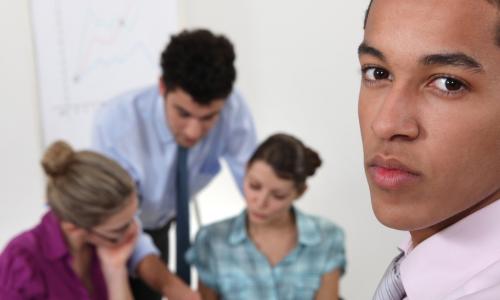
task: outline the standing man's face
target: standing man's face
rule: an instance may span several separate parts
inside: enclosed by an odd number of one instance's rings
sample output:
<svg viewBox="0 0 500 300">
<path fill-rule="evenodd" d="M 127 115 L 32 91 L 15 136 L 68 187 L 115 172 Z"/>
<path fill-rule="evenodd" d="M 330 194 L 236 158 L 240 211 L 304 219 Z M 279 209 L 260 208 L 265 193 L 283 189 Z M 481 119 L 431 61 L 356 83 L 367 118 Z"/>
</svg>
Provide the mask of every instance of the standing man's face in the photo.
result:
<svg viewBox="0 0 500 300">
<path fill-rule="evenodd" d="M 209 133 L 209 132 L 215 125 L 225 104 L 225 99 L 215 99 L 207 105 L 202 105 L 197 102 L 186 92 L 181 87 L 169 92 L 161 82 L 160 85 L 160 92 L 164 95 L 166 120 L 171 132 L 175 136 L 176 143 L 188 149 L 193 146 Z"/>
<path fill-rule="evenodd" d="M 500 198 L 500 46 L 495 44 L 495 30 L 500 17 L 495 6 L 483 0 L 375 0 L 371 8 L 365 30 L 364 40 L 359 49 L 359 60 L 363 71 L 359 101 L 359 115 L 364 151 L 365 169 L 370 189 L 373 209 L 378 219 L 389 227 L 411 231 L 413 239 L 417 243 L 475 210 Z"/>
</svg>

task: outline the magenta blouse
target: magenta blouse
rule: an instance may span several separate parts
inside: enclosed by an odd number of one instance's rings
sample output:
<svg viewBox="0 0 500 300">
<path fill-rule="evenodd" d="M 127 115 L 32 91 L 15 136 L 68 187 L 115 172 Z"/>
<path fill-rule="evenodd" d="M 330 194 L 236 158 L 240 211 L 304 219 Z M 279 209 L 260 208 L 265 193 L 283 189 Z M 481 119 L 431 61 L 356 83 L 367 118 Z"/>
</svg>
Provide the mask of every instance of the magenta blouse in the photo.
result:
<svg viewBox="0 0 500 300">
<path fill-rule="evenodd" d="M 49 211 L 43 217 L 41 221 L 36 227 L 17 236 L 10 242 L 0 255 L 0 299 L 5 300 L 57 300 L 67 299 L 76 300 L 103 300 L 108 299 L 105 281 L 94 249 L 91 268 L 92 280 L 94 289 L 93 296 L 89 294 L 82 282 L 73 271 L 70 264 L 72 259 L 60 228 L 59 221 L 53 212 Z"/>
</svg>

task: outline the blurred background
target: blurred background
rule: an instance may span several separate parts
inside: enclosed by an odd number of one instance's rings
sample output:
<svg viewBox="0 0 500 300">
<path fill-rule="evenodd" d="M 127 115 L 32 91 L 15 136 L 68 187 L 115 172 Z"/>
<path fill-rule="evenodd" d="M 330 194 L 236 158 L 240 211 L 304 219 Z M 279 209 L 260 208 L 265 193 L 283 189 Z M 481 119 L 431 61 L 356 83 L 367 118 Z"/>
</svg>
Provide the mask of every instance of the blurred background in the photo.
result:
<svg viewBox="0 0 500 300">
<path fill-rule="evenodd" d="M 225 35 L 232 41 L 236 49 L 238 74 L 236 86 L 245 97 L 253 113 L 260 141 L 275 132 L 287 132 L 295 135 L 320 153 L 324 164 L 309 182 L 308 191 L 296 204 L 307 212 L 325 217 L 344 228 L 346 234 L 347 270 L 341 281 L 341 295 L 347 299 L 366 299 L 370 298 L 385 268 L 397 251 L 397 246 L 405 234 L 383 227 L 375 218 L 371 209 L 368 188 L 363 170 L 362 149 L 357 116 L 357 102 L 360 74 L 356 50 L 363 36 L 362 24 L 368 0 L 357 1 L 213 0 L 180 0 L 170 7 L 176 12 L 165 13 L 173 19 L 157 21 L 156 29 L 143 29 L 144 39 L 155 41 L 163 48 L 168 41 L 172 29 L 163 28 L 163 24 L 171 24 L 174 30 L 203 27 Z M 49 123 L 54 119 L 45 110 L 53 106 L 52 100 L 60 101 L 59 97 L 47 98 L 48 89 L 43 83 L 61 72 L 58 63 L 51 65 L 49 58 L 40 61 L 41 57 L 51 57 L 57 60 L 62 54 L 50 50 L 58 40 L 52 41 L 36 26 L 52 18 L 34 10 L 34 1 L 43 6 L 57 4 L 53 12 L 60 14 L 59 29 L 79 30 L 65 25 L 71 18 L 64 14 L 65 10 L 88 2 L 67 0 L 27 1 L 0 0 L 0 36 L 2 40 L 0 60 L 0 164 L 2 168 L 0 175 L 0 250 L 17 233 L 37 223 L 44 210 L 44 179 L 39 163 L 45 145 L 57 136 L 57 130 L 65 126 Z M 245 204 L 226 168 L 222 173 L 210 186 L 197 196 L 202 225 L 239 213 Z M 65 117 L 65 124 L 81 128 L 79 118 L 69 118 L 71 111 L 59 110 L 54 116 Z M 108 76 L 109 84 L 126 91 L 139 81 L 129 84 Z M 134 4 L 133 8 L 152 7 L 161 1 L 125 1 Z M 145 84 L 157 84 L 158 74 L 141 77 Z M 79 36 L 65 32 L 66 43 L 77 43 Z M 73 110 L 73 115 L 83 114 L 83 110 L 93 110 L 80 106 Z M 86 139 L 78 133 L 65 132 L 78 141 Z M 73 84 L 82 84 L 82 76 L 73 76 Z M 158 63 L 159 52 L 151 54 L 153 63 Z M 117 23 L 127 29 L 126 18 Z M 136 15 L 138 23 L 148 17 Z M 50 126 L 54 127 L 51 135 L 47 131 Z M 120 7 L 115 6 L 113 11 L 119 13 Z M 81 51 L 85 45 L 73 48 Z M 130 73 L 137 73 L 134 66 Z"/>
</svg>

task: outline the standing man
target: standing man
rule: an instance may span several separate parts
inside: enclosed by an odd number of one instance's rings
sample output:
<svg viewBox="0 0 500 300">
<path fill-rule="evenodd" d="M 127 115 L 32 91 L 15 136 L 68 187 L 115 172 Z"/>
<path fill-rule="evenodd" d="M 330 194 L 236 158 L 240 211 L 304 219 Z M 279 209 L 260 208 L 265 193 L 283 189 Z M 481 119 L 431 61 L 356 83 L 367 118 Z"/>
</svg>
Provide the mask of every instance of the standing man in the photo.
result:
<svg viewBox="0 0 500 300">
<path fill-rule="evenodd" d="M 197 295 L 189 289 L 190 269 L 184 259 L 184 252 L 189 246 L 189 213 L 188 200 L 208 184 L 220 170 L 220 158 L 226 160 L 238 186 L 242 189 L 244 170 L 247 160 L 253 151 L 256 143 L 256 136 L 253 121 L 249 110 L 241 95 L 232 89 L 236 74 L 234 65 L 235 55 L 232 44 L 223 36 L 217 36 L 207 30 L 184 31 L 173 37 L 161 56 L 162 75 L 157 86 L 131 92 L 109 102 L 96 117 L 93 140 L 95 148 L 116 160 L 127 169 L 135 181 L 140 201 L 140 217 L 145 233 L 139 241 L 131 261 L 132 268 L 141 280 L 132 280 L 135 299 L 160 299 L 160 295 L 152 292 L 148 286 L 171 299 L 197 299 Z M 168 230 L 173 219 L 177 222 L 177 276 L 172 275 L 165 266 L 168 261 Z M 161 262 L 153 245 L 146 235 L 150 236 L 161 253 Z"/>
<path fill-rule="evenodd" d="M 359 117 L 363 143 L 366 175 L 368 180 L 374 213 L 380 222 L 391 228 L 410 231 L 409 240 L 400 247 L 402 253 L 393 262 L 381 282 L 374 299 L 426 299 L 500 299 L 500 181 L 500 0 L 373 0 L 366 16 L 364 38 L 358 50 L 362 73 L 362 79 L 359 100 Z"/>
</svg>

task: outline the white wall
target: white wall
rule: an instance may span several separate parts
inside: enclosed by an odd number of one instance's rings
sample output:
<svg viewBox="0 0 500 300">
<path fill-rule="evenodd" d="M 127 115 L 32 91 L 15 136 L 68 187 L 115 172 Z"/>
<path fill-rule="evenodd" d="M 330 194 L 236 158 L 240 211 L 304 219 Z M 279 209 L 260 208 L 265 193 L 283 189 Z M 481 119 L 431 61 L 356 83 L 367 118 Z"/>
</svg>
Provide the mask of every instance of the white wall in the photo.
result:
<svg viewBox="0 0 500 300">
<path fill-rule="evenodd" d="M 16 233 L 31 226 L 36 223 L 44 208 L 43 200 L 44 184 L 39 163 L 41 152 L 40 121 L 36 96 L 37 91 L 30 21 L 27 1 L 0 0 L 0 35 L 1 39 L 0 58 L 0 164 L 2 168 L 0 174 L 0 249 Z"/>
<path fill-rule="evenodd" d="M 325 163 L 309 183 L 309 191 L 298 203 L 306 211 L 329 218 L 345 229 L 347 238 L 348 270 L 341 283 L 342 295 L 348 299 L 365 299 L 369 298 L 387 264 L 395 253 L 401 234 L 384 228 L 374 219 L 369 202 L 369 195 L 362 167 L 362 151 L 356 112 L 359 74 L 355 49 L 361 40 L 363 14 L 368 1 L 306 1 L 180 0 L 181 24 L 190 27 L 207 27 L 217 32 L 226 34 L 235 44 L 237 51 L 238 80 L 237 85 L 247 98 L 254 113 L 259 135 L 261 139 L 276 131 L 285 131 L 294 134 L 319 151 Z M 16 233 L 34 224 L 43 210 L 43 179 L 39 164 L 41 143 L 32 37 L 29 16 L 28 1 L 0 0 L 0 34 L 2 41 L 0 60 L 0 89 L 2 98 L 0 102 L 0 164 L 3 168 L 0 177 L 2 188 L 0 192 L 0 249 Z M 202 210 L 203 223 L 236 213 L 244 206 L 229 177 L 225 172 L 211 186 L 198 197 Z"/>
</svg>

